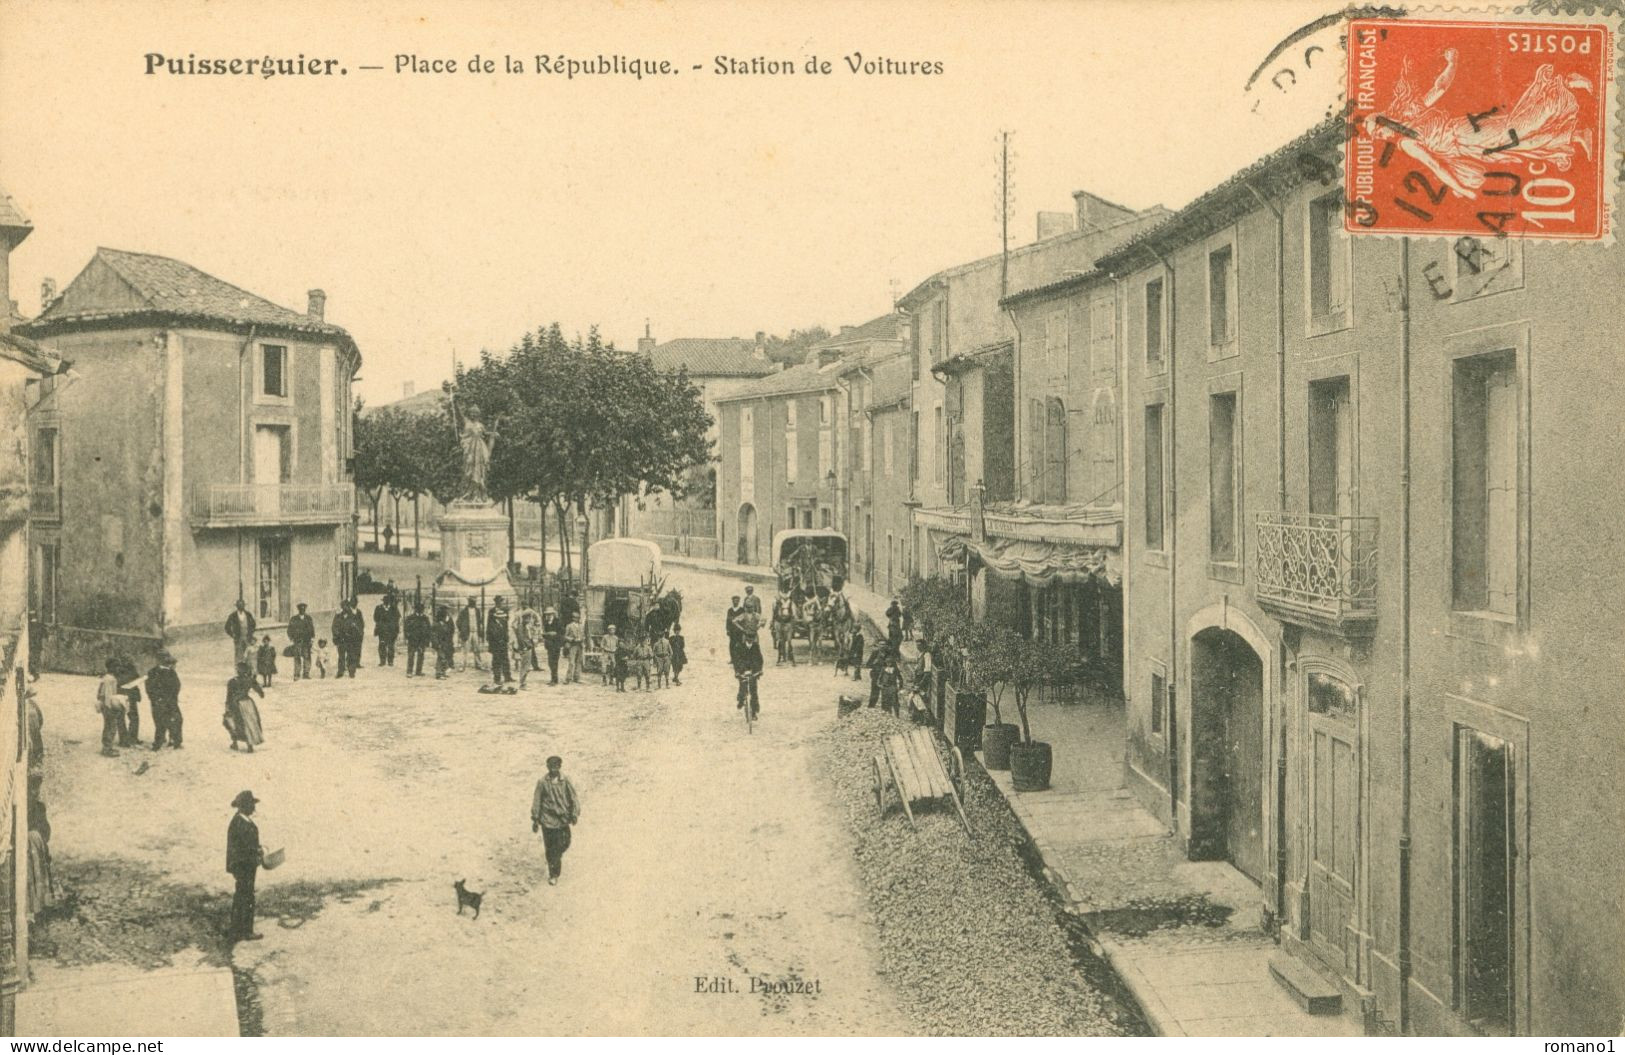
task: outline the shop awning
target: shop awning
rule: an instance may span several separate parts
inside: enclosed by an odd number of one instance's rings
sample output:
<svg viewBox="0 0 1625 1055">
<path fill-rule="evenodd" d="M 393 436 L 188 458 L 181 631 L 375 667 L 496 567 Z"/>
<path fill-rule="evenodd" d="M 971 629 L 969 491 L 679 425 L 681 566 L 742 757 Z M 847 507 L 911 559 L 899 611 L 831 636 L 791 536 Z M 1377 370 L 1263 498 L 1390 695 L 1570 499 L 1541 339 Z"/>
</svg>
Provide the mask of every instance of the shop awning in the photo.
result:
<svg viewBox="0 0 1625 1055">
<path fill-rule="evenodd" d="M 989 539 L 979 543 L 965 536 L 952 536 L 938 550 L 943 561 L 960 561 L 973 555 L 994 574 L 1013 581 L 1024 581 L 1035 586 L 1058 584 L 1081 584 L 1091 579 L 1106 576 L 1106 552 L 1103 548 L 1070 546 L 1040 541 L 1009 539 Z"/>
</svg>

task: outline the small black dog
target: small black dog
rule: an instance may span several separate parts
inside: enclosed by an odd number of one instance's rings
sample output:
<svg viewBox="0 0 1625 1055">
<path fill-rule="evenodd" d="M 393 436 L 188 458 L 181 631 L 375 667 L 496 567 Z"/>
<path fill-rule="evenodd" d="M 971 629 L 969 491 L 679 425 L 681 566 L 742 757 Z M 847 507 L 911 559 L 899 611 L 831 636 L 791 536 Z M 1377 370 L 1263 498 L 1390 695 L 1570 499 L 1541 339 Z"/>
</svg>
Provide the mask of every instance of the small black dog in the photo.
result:
<svg viewBox="0 0 1625 1055">
<path fill-rule="evenodd" d="M 472 907 L 474 911 L 474 919 L 478 920 L 484 893 L 470 891 L 465 888 L 465 880 L 460 879 L 454 883 L 454 889 L 457 895 L 458 903 L 458 914 L 461 915 L 464 907 Z"/>
</svg>

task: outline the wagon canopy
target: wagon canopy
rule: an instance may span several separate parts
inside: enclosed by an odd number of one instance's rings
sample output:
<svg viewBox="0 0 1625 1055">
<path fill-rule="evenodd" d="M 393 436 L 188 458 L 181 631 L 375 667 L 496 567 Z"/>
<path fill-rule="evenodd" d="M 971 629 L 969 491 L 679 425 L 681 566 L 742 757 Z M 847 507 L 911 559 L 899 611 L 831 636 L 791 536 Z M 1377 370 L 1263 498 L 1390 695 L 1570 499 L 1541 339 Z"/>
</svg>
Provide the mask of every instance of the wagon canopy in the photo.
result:
<svg viewBox="0 0 1625 1055">
<path fill-rule="evenodd" d="M 833 586 L 834 580 L 845 580 L 847 573 L 848 542 L 845 535 L 839 531 L 826 529 L 789 529 L 776 533 L 773 543 L 773 566 L 781 579 L 790 579 L 807 589 Z"/>
<path fill-rule="evenodd" d="M 641 539 L 627 538 L 609 538 L 592 544 L 588 550 L 588 588 L 601 588 L 636 589 L 654 585 L 661 575 L 661 551 L 656 543 Z"/>
</svg>

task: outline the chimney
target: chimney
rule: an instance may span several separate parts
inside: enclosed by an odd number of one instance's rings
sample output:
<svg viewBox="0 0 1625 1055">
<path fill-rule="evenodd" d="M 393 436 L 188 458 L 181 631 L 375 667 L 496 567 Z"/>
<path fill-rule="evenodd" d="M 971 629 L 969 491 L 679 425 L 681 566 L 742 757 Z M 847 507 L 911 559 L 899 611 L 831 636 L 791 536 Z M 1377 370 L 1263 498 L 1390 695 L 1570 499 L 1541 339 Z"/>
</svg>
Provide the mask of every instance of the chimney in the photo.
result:
<svg viewBox="0 0 1625 1055">
<path fill-rule="evenodd" d="M 1075 218 L 1072 212 L 1042 211 L 1037 213 L 1036 240 L 1040 242 L 1062 235 L 1070 233 L 1075 230 Z"/>
<path fill-rule="evenodd" d="M 757 360 L 762 360 L 766 358 L 765 331 L 757 331 L 755 335 L 755 347 L 753 353 L 753 358 Z"/>
<path fill-rule="evenodd" d="M 325 308 L 326 296 L 325 292 L 319 289 L 308 290 L 308 303 L 307 316 L 322 322 L 325 317 Z"/>
<path fill-rule="evenodd" d="M 406 381 L 402 383 L 402 395 L 403 399 L 412 397 L 415 393 L 415 383 L 411 381 Z"/>
<path fill-rule="evenodd" d="M 57 288 L 54 278 L 46 277 L 41 282 L 40 310 L 43 314 L 57 298 Z"/>
<path fill-rule="evenodd" d="M 1073 194 L 1076 206 L 1077 228 L 1080 232 L 1101 229 L 1131 218 L 1137 214 L 1132 211 L 1086 191 L 1078 191 Z"/>
<path fill-rule="evenodd" d="M 646 318 L 646 325 L 645 334 L 638 339 L 637 349 L 640 354 L 649 354 L 654 350 L 656 343 L 652 336 L 652 332 L 649 321 Z"/>
</svg>

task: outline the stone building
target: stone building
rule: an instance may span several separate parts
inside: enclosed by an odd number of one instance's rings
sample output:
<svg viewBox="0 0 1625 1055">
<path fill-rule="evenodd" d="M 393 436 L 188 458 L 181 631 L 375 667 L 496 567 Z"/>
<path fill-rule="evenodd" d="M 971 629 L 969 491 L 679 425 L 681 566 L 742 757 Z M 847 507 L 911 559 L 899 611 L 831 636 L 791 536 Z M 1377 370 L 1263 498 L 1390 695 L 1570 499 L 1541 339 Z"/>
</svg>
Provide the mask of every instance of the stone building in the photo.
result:
<svg viewBox="0 0 1625 1055">
<path fill-rule="evenodd" d="M 173 259 L 103 248 L 22 333 L 44 340 L 74 364 L 80 380 L 45 397 L 29 416 L 35 456 L 34 587 L 38 610 L 51 628 L 48 659 L 57 666 L 93 669 L 108 649 L 138 652 L 190 631 L 215 634 L 234 601 L 242 597 L 264 627 L 284 623 L 299 601 L 314 613 L 331 612 L 353 587 L 355 502 L 350 478 L 352 381 L 361 361 L 350 335 L 324 318 L 325 293 L 312 289 L 305 314 L 283 308 Z"/>
<path fill-rule="evenodd" d="M 1269 155 L 1098 262 L 1114 280 L 1122 323 L 1129 786 L 1177 831 L 1192 858 L 1225 860 L 1256 884 L 1265 918 L 1282 938 L 1281 977 L 1365 1017 L 1368 1028 L 1424 1034 L 1613 1034 L 1625 1014 L 1625 857 L 1618 852 L 1625 823 L 1625 715 L 1613 703 L 1625 584 L 1612 498 L 1620 492 L 1625 423 L 1606 394 L 1618 390 L 1616 304 L 1625 258 L 1619 245 L 1555 245 L 1478 239 L 1351 237 L 1343 232 L 1341 187 L 1305 179 L 1305 172 L 1336 171 L 1341 129 L 1332 122 Z"/>
</svg>

